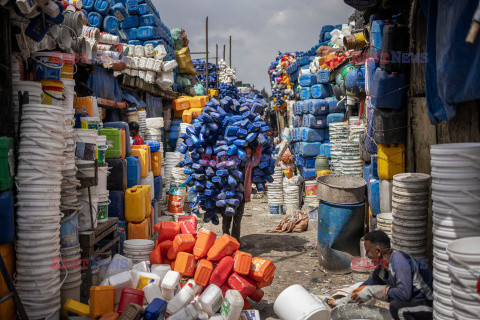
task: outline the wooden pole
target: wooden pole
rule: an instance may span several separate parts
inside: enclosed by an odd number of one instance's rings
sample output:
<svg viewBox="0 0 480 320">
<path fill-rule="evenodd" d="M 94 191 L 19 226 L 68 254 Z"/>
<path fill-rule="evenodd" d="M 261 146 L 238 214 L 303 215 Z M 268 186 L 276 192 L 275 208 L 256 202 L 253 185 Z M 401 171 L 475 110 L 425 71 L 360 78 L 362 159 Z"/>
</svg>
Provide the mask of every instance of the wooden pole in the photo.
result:
<svg viewBox="0 0 480 320">
<path fill-rule="evenodd" d="M 219 47 L 218 49 L 218 44 L 216 44 L 216 62 L 215 67 L 216 83 L 216 89 L 220 88 L 219 87 L 219 79 L 218 74 L 219 76 L 218 69 L 218 57 L 219 59 L 218 51 Z"/>
<path fill-rule="evenodd" d="M 223 60 L 226 61 L 226 45 L 224 45 L 223 48 Z"/>
<path fill-rule="evenodd" d="M 2 52 L 0 55 L 0 68 L 2 76 L 0 80 L 0 98 L 2 102 L 0 105 L 0 136 L 5 136 L 14 137 L 14 127 L 13 96 L 11 60 L 11 54 L 12 50 L 11 45 L 11 31 L 10 14 L 9 10 L 0 7 L 0 43 L 2 48 Z"/>
<path fill-rule="evenodd" d="M 230 68 L 232 68 L 232 36 L 230 36 L 229 39 L 229 48 L 230 46 L 229 51 L 230 51 L 229 54 L 229 60 Z"/>
<path fill-rule="evenodd" d="M 208 95 L 209 81 L 209 55 L 208 36 L 208 17 L 207 15 L 206 22 L 206 92 Z"/>
</svg>

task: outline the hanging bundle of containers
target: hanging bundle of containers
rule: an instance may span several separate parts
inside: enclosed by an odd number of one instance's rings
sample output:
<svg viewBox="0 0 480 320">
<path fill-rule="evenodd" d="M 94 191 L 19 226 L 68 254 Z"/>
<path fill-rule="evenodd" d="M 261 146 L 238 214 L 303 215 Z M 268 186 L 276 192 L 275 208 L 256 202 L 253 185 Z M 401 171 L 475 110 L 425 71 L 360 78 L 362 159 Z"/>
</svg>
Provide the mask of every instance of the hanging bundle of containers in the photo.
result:
<svg viewBox="0 0 480 320">
<path fill-rule="evenodd" d="M 244 179 L 256 185 L 252 192 L 265 191 L 265 182 L 273 182 L 273 177 L 275 162 L 271 155 L 275 150 L 270 139 L 266 138 L 266 134 L 270 129 L 255 111 L 257 104 L 266 105 L 265 101 L 258 99 L 243 98 L 236 100 L 228 97 L 219 100 L 213 99 L 206 103 L 206 107 L 198 118 L 198 122 L 187 128 L 187 132 L 180 135 L 183 141 L 178 150 L 186 155 L 181 164 L 186 167 L 185 172 L 188 176 L 186 183 L 189 187 L 194 187 L 198 193 L 196 205 L 206 212 L 205 221 L 219 222 L 217 214 L 224 210 L 227 215 L 233 215 L 243 199 L 244 185 Z M 246 178 L 245 174 L 251 175 Z M 194 212 L 199 209 L 195 207 Z M 246 166 L 246 170 L 241 169 Z"/>
</svg>

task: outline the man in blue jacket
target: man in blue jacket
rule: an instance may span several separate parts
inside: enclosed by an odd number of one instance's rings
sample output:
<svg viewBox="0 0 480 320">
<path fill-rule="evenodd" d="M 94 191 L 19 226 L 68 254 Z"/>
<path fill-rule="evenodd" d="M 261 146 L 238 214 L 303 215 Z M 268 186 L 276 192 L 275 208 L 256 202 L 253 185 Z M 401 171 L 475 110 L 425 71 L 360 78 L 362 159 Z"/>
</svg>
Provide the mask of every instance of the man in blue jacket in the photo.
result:
<svg viewBox="0 0 480 320">
<path fill-rule="evenodd" d="M 382 231 L 377 230 L 369 233 L 364 237 L 367 257 L 371 259 L 376 267 L 370 278 L 361 285 L 352 295 L 352 300 L 358 303 L 363 303 L 373 298 L 385 301 L 390 302 L 390 313 L 395 320 L 402 320 L 415 319 L 420 320 L 433 318 L 433 290 L 432 288 L 433 278 L 432 274 L 428 268 L 427 260 L 416 260 L 408 254 L 403 252 L 391 249 L 389 236 Z"/>
</svg>

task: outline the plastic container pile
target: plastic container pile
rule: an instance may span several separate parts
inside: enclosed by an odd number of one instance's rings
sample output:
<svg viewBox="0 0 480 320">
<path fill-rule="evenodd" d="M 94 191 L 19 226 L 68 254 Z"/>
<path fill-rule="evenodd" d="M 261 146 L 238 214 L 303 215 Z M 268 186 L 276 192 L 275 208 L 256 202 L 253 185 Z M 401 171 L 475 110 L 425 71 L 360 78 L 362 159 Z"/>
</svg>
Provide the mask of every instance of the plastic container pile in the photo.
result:
<svg viewBox="0 0 480 320">
<path fill-rule="evenodd" d="M 163 221 L 154 226 L 159 235 L 156 243 L 149 240 L 126 240 L 125 245 L 132 252 L 139 252 L 149 247 L 155 247 L 146 260 L 135 260 L 127 256 L 115 255 L 106 268 L 101 285 L 90 288 L 90 304 L 86 305 L 72 299 L 67 300 L 62 310 L 64 314 L 106 319 L 110 316 L 142 314 L 146 319 L 154 319 L 163 318 L 180 320 L 209 319 L 239 319 L 242 313 L 255 315 L 259 319 L 258 311 L 250 309 L 250 301 L 260 302 L 264 294 L 262 288 L 269 286 L 274 279 L 275 265 L 269 260 L 256 257 L 239 250 L 240 245 L 235 239 L 227 235 L 223 235 L 217 239 L 217 235 L 206 229 L 200 229 L 197 234 L 195 217 L 179 223 Z"/>
</svg>

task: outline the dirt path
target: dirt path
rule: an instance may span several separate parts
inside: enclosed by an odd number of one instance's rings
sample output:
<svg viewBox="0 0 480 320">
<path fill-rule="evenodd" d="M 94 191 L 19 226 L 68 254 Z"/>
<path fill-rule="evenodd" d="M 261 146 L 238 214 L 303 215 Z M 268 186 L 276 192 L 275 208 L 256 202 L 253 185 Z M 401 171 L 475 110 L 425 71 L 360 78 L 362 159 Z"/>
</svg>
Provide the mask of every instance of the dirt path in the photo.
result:
<svg viewBox="0 0 480 320">
<path fill-rule="evenodd" d="M 259 310 L 262 319 L 278 319 L 273 310 L 273 305 L 277 296 L 287 287 L 294 284 L 301 284 L 313 294 L 319 296 L 324 295 L 345 285 L 354 284 L 351 275 L 334 275 L 326 273 L 319 269 L 316 247 L 317 220 L 310 220 L 308 231 L 302 233 L 288 234 L 268 233 L 264 231 L 274 228 L 284 216 L 270 215 L 266 195 L 256 195 L 252 202 L 246 204 L 245 212 L 242 222 L 242 235 L 241 239 L 242 249 L 256 256 L 269 259 L 276 264 L 275 279 L 272 285 L 264 289 L 265 293 L 264 299 L 259 303 L 251 302 L 252 308 Z M 221 226 L 215 226 L 208 224 L 208 228 L 221 235 Z"/>
</svg>

